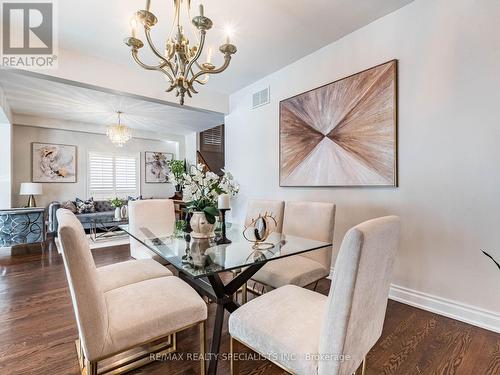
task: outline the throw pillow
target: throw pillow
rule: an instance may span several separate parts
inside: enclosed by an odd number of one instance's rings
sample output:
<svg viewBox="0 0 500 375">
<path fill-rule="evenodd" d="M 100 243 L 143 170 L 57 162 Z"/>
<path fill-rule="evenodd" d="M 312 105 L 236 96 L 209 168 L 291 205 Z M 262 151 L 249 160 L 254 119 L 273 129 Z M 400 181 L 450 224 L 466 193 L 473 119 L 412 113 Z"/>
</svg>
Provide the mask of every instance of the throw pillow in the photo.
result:
<svg viewBox="0 0 500 375">
<path fill-rule="evenodd" d="M 77 208 L 75 204 L 75 202 L 71 201 L 70 201 L 63 202 L 62 207 L 62 208 L 67 209 L 73 213 L 75 213 L 77 212 Z"/>
<path fill-rule="evenodd" d="M 87 213 L 91 213 L 95 212 L 95 204 L 93 198 L 84 201 L 79 198 L 76 198 L 76 204 L 77 212 L 80 214 Z"/>
<path fill-rule="evenodd" d="M 143 199 L 142 195 L 141 194 L 140 196 L 136 197 L 128 196 L 127 200 L 130 201 L 144 200 Z"/>
</svg>

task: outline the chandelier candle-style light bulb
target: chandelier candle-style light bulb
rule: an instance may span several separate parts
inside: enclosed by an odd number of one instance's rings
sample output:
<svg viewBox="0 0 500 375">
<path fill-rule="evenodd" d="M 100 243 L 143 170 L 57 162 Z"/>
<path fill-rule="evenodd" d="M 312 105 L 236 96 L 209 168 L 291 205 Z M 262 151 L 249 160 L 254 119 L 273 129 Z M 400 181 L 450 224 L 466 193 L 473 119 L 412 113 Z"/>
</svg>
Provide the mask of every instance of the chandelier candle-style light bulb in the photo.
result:
<svg viewBox="0 0 500 375">
<path fill-rule="evenodd" d="M 208 70 L 212 70 L 216 67 L 212 64 L 213 48 L 211 47 L 209 47 L 207 51 L 207 61 L 201 65 L 203 69 Z M 204 79 L 208 80 L 208 76 Z"/>
<path fill-rule="evenodd" d="M 221 73 L 227 69 L 233 54 L 237 52 L 236 46 L 230 43 L 229 35 L 224 44 L 219 47 L 219 51 L 224 55 L 224 63 L 219 67 L 215 67 L 212 63 L 212 53 L 209 47 L 207 55 L 207 62 L 203 63 L 198 62 L 203 52 L 207 30 L 212 28 L 213 22 L 205 16 L 203 2 L 199 6 L 199 15 L 194 17 L 191 22 L 199 36 L 192 46 L 184 31 L 184 25 L 180 25 L 182 9 L 185 5 L 185 11 L 189 15 L 191 0 L 174 0 L 175 14 L 172 28 L 173 32 L 168 36 L 164 53 L 154 45 L 151 35 L 151 30 L 159 20 L 151 11 L 151 0 L 147 0 L 145 10 L 140 10 L 135 13 L 134 20 L 143 26 L 146 42 L 153 53 L 159 60 L 158 65 L 150 65 L 143 63 L 139 57 L 139 50 L 144 47 L 144 42 L 136 35 L 136 29 L 132 28 L 132 36 L 125 39 L 124 43 L 131 48 L 132 57 L 137 64 L 146 70 L 157 71 L 164 74 L 170 84 L 165 92 L 172 92 L 174 88 L 182 106 L 186 95 L 190 97 L 199 92 L 194 88 L 195 84 L 204 85 L 208 80 L 209 75 Z"/>
<path fill-rule="evenodd" d="M 132 37 L 134 38 L 136 37 L 137 29 L 138 26 L 136 17 L 132 17 L 130 21 L 131 31 Z"/>
</svg>

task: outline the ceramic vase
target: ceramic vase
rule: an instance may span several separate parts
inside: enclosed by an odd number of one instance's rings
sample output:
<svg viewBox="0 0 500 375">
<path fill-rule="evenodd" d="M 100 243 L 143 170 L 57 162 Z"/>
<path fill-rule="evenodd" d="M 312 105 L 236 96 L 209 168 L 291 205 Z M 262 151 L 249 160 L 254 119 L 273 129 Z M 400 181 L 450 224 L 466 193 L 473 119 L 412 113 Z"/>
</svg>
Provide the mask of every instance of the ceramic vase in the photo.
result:
<svg viewBox="0 0 500 375">
<path fill-rule="evenodd" d="M 191 237 L 197 239 L 203 239 L 215 237 L 214 228 L 215 230 L 215 224 L 210 224 L 207 219 L 204 212 L 199 212 L 197 211 L 193 213 L 190 221 L 190 225 L 192 229 Z"/>
<path fill-rule="evenodd" d="M 120 207 L 116 207 L 115 210 L 115 212 L 114 216 L 115 220 L 121 220 L 121 209 Z"/>
</svg>

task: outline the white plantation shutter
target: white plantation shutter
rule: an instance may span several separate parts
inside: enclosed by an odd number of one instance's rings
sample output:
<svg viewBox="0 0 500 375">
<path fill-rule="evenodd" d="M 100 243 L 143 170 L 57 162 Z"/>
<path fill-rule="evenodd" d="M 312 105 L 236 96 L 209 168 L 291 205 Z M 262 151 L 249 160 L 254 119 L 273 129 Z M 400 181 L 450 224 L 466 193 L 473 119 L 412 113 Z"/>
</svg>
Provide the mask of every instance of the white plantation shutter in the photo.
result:
<svg viewBox="0 0 500 375">
<path fill-rule="evenodd" d="M 114 191 L 113 162 L 113 157 L 100 154 L 89 153 L 89 189 L 91 192 L 102 193 L 106 192 L 111 193 Z"/>
<path fill-rule="evenodd" d="M 222 127 L 219 126 L 202 132 L 202 139 L 204 144 L 209 145 L 217 146 L 222 144 Z"/>
<path fill-rule="evenodd" d="M 88 173 L 89 179 L 88 190 L 88 195 L 98 199 L 107 199 L 117 197 L 123 198 L 129 195 L 134 196 L 140 195 L 138 166 L 139 160 L 139 156 L 129 156 L 117 155 L 94 152 L 89 152 L 88 159 Z"/>
<path fill-rule="evenodd" d="M 115 158 L 115 186 L 117 192 L 125 192 L 136 193 L 138 181 L 137 180 L 137 173 L 136 169 L 137 161 L 135 157 L 129 157 L 121 156 Z"/>
</svg>

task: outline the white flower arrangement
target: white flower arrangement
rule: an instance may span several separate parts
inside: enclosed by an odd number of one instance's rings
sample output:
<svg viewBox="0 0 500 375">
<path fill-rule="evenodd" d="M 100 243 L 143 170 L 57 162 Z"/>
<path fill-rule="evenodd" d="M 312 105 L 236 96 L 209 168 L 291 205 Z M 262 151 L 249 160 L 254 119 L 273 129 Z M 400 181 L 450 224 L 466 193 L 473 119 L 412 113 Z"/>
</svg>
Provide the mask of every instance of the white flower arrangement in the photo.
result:
<svg viewBox="0 0 500 375">
<path fill-rule="evenodd" d="M 222 170 L 224 175 L 220 177 L 216 174 L 212 172 L 206 172 L 204 164 L 200 164 L 191 167 L 189 173 L 184 173 L 181 178 L 177 178 L 173 175 L 169 175 L 170 181 L 174 184 L 182 185 L 184 201 L 187 202 L 187 208 L 192 211 L 201 211 L 205 213 L 207 220 L 211 223 L 215 223 L 215 218 L 219 213 L 217 206 L 217 199 L 220 194 L 228 194 L 234 197 L 239 193 L 239 186 L 234 179 L 233 175 L 229 172 Z"/>
</svg>

